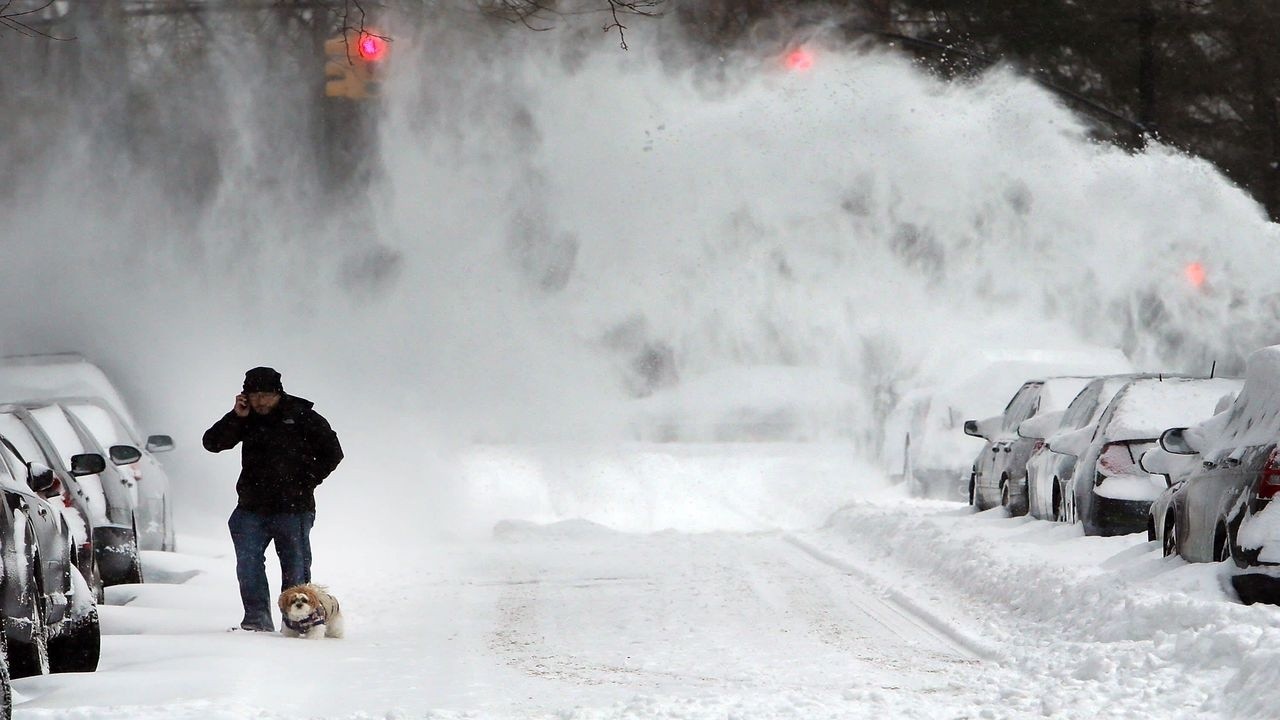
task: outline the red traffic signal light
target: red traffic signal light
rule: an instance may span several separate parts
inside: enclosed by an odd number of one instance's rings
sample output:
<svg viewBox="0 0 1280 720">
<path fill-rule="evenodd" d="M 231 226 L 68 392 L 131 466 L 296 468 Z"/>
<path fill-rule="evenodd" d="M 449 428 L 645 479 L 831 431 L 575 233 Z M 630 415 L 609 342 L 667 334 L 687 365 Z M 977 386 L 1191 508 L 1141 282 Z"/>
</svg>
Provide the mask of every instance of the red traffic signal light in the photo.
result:
<svg viewBox="0 0 1280 720">
<path fill-rule="evenodd" d="M 1197 289 L 1201 289 L 1205 285 L 1207 278 L 1207 273 L 1204 265 L 1199 261 L 1189 263 L 1185 268 L 1184 273 L 1186 278 L 1191 285 Z"/>
<path fill-rule="evenodd" d="M 327 61 L 325 65 L 326 84 L 325 96 L 361 100 L 377 96 L 380 91 L 381 80 L 386 70 L 385 64 L 390 44 L 386 37 L 364 31 L 353 37 L 352 30 L 324 42 Z"/>
<path fill-rule="evenodd" d="M 388 45 L 385 38 L 365 32 L 359 38 L 357 44 L 357 51 L 361 59 L 368 61 L 381 61 L 386 54 Z"/>
<path fill-rule="evenodd" d="M 786 55 L 784 59 L 784 64 L 787 70 L 795 72 L 807 71 L 813 67 L 814 63 L 814 54 L 807 48 L 802 46 L 793 50 Z"/>
</svg>

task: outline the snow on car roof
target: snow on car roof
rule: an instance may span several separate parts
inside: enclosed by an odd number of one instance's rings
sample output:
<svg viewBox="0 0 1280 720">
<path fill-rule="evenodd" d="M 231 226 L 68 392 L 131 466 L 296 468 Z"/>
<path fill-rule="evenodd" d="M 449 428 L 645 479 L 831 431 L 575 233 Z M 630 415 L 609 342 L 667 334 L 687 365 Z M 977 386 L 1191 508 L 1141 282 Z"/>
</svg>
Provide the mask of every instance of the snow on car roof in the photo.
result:
<svg viewBox="0 0 1280 720">
<path fill-rule="evenodd" d="M 1070 403 L 1089 382 L 1094 379 L 1093 376 L 1067 376 L 1046 379 L 1041 390 L 1038 414 L 1065 409 Z"/>
<path fill-rule="evenodd" d="M 1167 428 L 1188 426 L 1211 417 L 1219 401 L 1224 395 L 1235 392 L 1240 388 L 1242 380 L 1230 378 L 1197 378 L 1172 377 L 1163 379 L 1153 378 L 1134 380 L 1118 393 L 1112 402 L 1113 408 L 1105 433 L 1107 438 L 1116 441 L 1158 438 Z"/>
<path fill-rule="evenodd" d="M 1280 346 L 1271 346 L 1255 351 L 1248 359 L 1243 384 L 1232 404 L 1221 413 L 1194 426 L 1187 434 L 1192 444 L 1205 444 L 1205 455 L 1224 449 L 1252 446 L 1275 442 L 1280 436 Z M 1202 443 L 1196 443 L 1197 438 L 1203 438 Z"/>
<path fill-rule="evenodd" d="M 44 355 L 13 356 L 0 359 L 0 402 L 17 402 L 73 396 L 99 397 L 115 408 L 129 428 L 136 427 L 132 414 L 117 390 L 100 368 L 74 352 Z"/>
<path fill-rule="evenodd" d="M 936 385 L 947 385 L 986 373 L 989 368 L 1021 366 L 1040 369 L 1027 372 L 1024 378 L 1049 375 L 1094 374 L 1110 374 L 1133 371 L 1133 365 L 1122 352 L 1114 348 L 1083 345 L 1061 348 L 1038 348 L 993 346 L 970 349 L 957 353 L 954 347 L 942 346 L 924 362 L 926 375 L 937 380 Z"/>
<path fill-rule="evenodd" d="M 947 385 L 936 394 L 946 405 L 958 410 L 969 419 L 981 419 L 1000 414 L 1014 394 L 1028 380 L 1057 376 L 1100 375 L 1131 371 L 1132 367 L 1122 356 L 1118 358 L 1110 352 L 1098 355 L 1068 356 L 1062 357 L 1051 354 L 994 362 L 954 383 Z M 1072 393 L 1062 401 L 1061 407 L 1065 407 L 1076 393 Z M 1076 388 L 1076 392 L 1088 382 L 1087 378 Z"/>
</svg>

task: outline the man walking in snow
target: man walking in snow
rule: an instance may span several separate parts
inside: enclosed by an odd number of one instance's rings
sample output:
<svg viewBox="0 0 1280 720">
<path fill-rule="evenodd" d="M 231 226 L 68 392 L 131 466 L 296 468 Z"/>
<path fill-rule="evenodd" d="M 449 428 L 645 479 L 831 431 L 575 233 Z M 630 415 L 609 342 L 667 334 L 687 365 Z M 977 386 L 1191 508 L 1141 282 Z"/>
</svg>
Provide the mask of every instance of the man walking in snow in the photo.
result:
<svg viewBox="0 0 1280 720">
<path fill-rule="evenodd" d="M 256 367 L 246 372 L 242 393 L 236 396 L 233 408 L 204 433 L 203 446 L 210 452 L 221 452 L 242 443 L 242 468 L 237 485 L 238 503 L 228 523 L 236 555 L 236 569 L 244 611 L 243 630 L 273 632 L 272 602 L 265 570 L 265 554 L 268 544 L 274 541 L 282 572 L 282 589 L 310 582 L 311 554 L 309 535 L 315 519 L 314 490 L 338 465 L 344 456 L 335 432 L 309 401 L 284 393 L 280 374 L 270 367 Z"/>
</svg>

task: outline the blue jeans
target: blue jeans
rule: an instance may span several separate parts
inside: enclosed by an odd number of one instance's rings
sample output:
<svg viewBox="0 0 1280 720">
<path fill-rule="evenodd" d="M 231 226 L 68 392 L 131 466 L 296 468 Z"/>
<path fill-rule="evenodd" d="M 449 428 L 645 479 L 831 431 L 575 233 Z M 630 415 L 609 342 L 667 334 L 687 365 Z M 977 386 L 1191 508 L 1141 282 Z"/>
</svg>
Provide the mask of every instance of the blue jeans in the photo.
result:
<svg viewBox="0 0 1280 720">
<path fill-rule="evenodd" d="M 315 512 L 271 514 L 259 514 L 237 507 L 233 512 L 228 523 L 236 555 L 236 569 L 244 611 L 244 622 L 268 629 L 274 629 L 271 597 L 265 570 L 265 554 L 268 544 L 274 541 L 282 572 L 281 590 L 296 585 L 310 582 L 312 557 L 309 536 L 315 520 Z"/>
</svg>

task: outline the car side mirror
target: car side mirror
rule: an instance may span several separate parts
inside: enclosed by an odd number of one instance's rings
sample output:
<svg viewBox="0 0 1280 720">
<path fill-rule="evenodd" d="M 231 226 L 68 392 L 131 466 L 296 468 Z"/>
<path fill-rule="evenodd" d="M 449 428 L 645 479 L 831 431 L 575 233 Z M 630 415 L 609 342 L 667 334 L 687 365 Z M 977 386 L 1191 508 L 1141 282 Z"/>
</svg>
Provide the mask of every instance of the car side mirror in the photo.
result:
<svg viewBox="0 0 1280 720">
<path fill-rule="evenodd" d="M 1185 432 L 1187 428 L 1169 428 L 1161 434 L 1159 443 L 1161 448 L 1167 452 L 1179 455 L 1188 455 L 1195 454 L 1196 450 L 1190 446 L 1185 437 Z"/>
<path fill-rule="evenodd" d="M 996 416 L 979 421 L 971 420 L 966 421 L 964 425 L 964 431 L 968 435 L 989 440 L 1000 432 L 1003 420 L 1003 416 Z"/>
<path fill-rule="evenodd" d="M 125 445 L 114 445 L 109 448 L 108 453 L 111 460 L 116 466 L 127 465 L 138 462 L 142 457 L 141 451 L 137 448 L 131 445 Z"/>
<path fill-rule="evenodd" d="M 1051 451 L 1066 455 L 1079 456 L 1085 452 L 1093 438 L 1094 427 L 1089 426 L 1072 432 L 1058 434 L 1047 440 L 1046 444 Z"/>
<path fill-rule="evenodd" d="M 102 455 L 95 453 L 74 454 L 70 459 L 70 474 L 77 477 L 102 473 L 106 467 L 106 462 Z"/>
<path fill-rule="evenodd" d="M 171 436 L 165 435 L 152 435 L 147 438 L 145 446 L 146 450 L 153 453 L 166 452 L 174 449 L 175 445 Z"/>
<path fill-rule="evenodd" d="M 56 480 L 56 476 L 51 468 L 41 463 L 32 461 L 28 463 L 28 485 L 35 493 L 42 493 L 50 489 L 54 484 Z"/>
<path fill-rule="evenodd" d="M 1172 473 L 1180 461 L 1162 448 L 1154 448 L 1145 452 L 1139 457 L 1138 466 L 1147 473 L 1163 476 L 1167 486 L 1172 486 Z"/>
<path fill-rule="evenodd" d="M 1045 439 L 1054 432 L 1061 424 L 1065 411 L 1053 411 L 1040 414 L 1021 422 L 1017 428 L 1017 436 L 1028 439 Z"/>
</svg>

